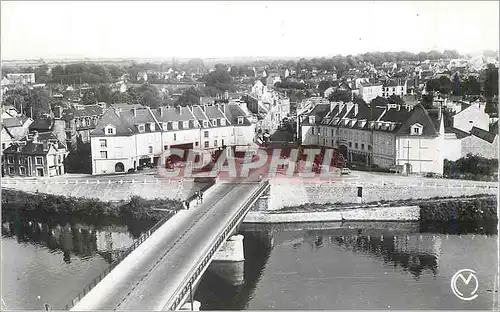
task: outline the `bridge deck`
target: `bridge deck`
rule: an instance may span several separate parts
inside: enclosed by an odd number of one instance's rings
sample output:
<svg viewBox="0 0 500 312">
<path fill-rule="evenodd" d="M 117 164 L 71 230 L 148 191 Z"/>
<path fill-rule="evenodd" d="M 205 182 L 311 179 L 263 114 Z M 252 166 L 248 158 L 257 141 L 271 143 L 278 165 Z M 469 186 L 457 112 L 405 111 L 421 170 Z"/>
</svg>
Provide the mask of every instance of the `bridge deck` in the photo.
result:
<svg viewBox="0 0 500 312">
<path fill-rule="evenodd" d="M 73 307 L 72 311 L 97 310 L 161 310 L 167 301 L 173 294 L 202 255 L 205 250 L 217 239 L 220 232 L 236 213 L 239 209 L 258 187 L 258 183 L 223 183 L 215 185 L 202 204 L 189 210 L 180 212 L 156 231 L 153 235 L 122 262 L 78 303 Z"/>
</svg>

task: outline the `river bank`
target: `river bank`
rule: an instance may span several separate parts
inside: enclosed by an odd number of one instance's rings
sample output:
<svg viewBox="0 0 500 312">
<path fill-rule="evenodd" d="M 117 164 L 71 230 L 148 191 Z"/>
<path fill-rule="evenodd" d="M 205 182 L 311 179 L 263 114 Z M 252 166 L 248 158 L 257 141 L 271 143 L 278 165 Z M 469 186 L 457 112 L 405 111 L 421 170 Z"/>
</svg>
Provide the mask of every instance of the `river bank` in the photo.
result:
<svg viewBox="0 0 500 312">
<path fill-rule="evenodd" d="M 448 222 L 498 222 L 496 196 L 486 195 L 474 195 L 472 196 L 452 197 L 417 200 L 412 199 L 408 200 L 375 202 L 364 204 L 345 204 L 339 203 L 327 205 L 311 204 L 305 204 L 293 207 L 287 207 L 280 210 L 274 210 L 251 212 L 245 218 L 244 223 L 286 223 L 309 222 L 354 221 L 397 221 Z"/>
<path fill-rule="evenodd" d="M 58 216 L 63 218 L 72 217 L 86 218 L 84 217 L 97 218 L 105 217 L 114 218 L 123 218 L 129 220 L 138 220 L 157 221 L 182 209 L 182 202 L 170 199 L 145 199 L 138 196 L 132 196 L 129 200 L 113 201 L 103 201 L 93 198 L 82 198 L 49 194 L 35 193 L 28 193 L 23 191 L 8 189 L 2 189 L 2 212 L 13 212 L 17 211 L 31 215 L 46 216 Z"/>
</svg>

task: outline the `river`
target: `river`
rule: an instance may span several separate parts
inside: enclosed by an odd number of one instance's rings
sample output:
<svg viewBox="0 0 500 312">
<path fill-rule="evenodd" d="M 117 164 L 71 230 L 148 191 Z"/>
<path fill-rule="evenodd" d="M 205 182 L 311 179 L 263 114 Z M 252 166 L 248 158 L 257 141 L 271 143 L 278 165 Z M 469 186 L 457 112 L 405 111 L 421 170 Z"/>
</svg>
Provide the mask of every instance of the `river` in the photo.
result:
<svg viewBox="0 0 500 312">
<path fill-rule="evenodd" d="M 194 296 L 202 303 L 202 310 L 215 310 L 318 309 L 480 309 L 491 310 L 493 306 L 493 278 L 497 264 L 497 236 L 493 229 L 474 229 L 474 233 L 469 233 L 455 224 L 452 233 L 445 234 L 441 227 L 430 230 L 416 223 L 381 222 L 380 223 L 324 223 L 281 225 L 266 225 L 244 224 L 239 231 L 244 235 L 245 269 L 245 283 L 237 287 L 231 286 L 213 273 L 206 272 Z M 22 217 L 17 219 L 4 216 L 2 223 L 2 297 L 8 309 L 41 309 L 44 303 L 49 303 L 53 309 L 63 309 L 68 302 L 112 261 L 112 251 L 124 249 L 152 224 L 91 224 L 80 221 L 48 221 Z M 479 281 L 478 298 L 472 301 L 462 301 L 451 292 L 450 279 L 459 269 L 474 269 Z"/>
</svg>

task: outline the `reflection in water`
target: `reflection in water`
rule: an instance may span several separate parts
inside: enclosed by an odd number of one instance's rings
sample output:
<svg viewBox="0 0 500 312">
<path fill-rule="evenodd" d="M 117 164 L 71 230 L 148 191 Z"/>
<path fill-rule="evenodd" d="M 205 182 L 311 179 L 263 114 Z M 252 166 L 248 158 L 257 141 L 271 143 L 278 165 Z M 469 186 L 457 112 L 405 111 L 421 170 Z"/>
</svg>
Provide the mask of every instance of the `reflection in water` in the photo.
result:
<svg viewBox="0 0 500 312">
<path fill-rule="evenodd" d="M 69 300 L 78 294 L 84 286 L 101 273 L 114 259 L 117 253 L 131 245 L 134 239 L 152 226 L 151 222 L 124 225 L 113 220 L 100 220 L 95 224 L 77 220 L 42 219 L 24 215 L 3 213 L 2 218 L 2 258 L 3 268 L 2 272 L 3 292 L 2 298 L 9 309 L 41 309 L 44 303 L 49 303 L 53 309 L 63 309 Z"/>
<path fill-rule="evenodd" d="M 390 307 L 397 309 L 491 309 L 493 302 L 488 288 L 493 288 L 493 276 L 498 263 L 490 256 L 496 252 L 496 236 L 452 235 L 429 233 L 431 227 L 422 228 L 418 223 L 364 222 L 366 223 L 332 224 L 243 225 L 241 231 L 244 236 L 245 268 L 245 285 L 238 287 L 232 286 L 211 273 L 205 273 L 194 297 L 201 302 L 203 310 L 228 310 L 249 309 L 254 310 L 281 309 L 386 309 Z M 449 282 L 452 275 L 463 267 L 476 269 L 483 286 L 479 298 L 472 303 L 465 303 L 455 297 L 450 291 Z M 455 230 L 467 233 L 471 230 L 465 225 L 455 225 Z M 482 223 L 482 234 L 495 231 Z M 469 257 L 471 253 L 478 257 Z M 440 232 L 447 232 L 441 228 Z"/>
</svg>

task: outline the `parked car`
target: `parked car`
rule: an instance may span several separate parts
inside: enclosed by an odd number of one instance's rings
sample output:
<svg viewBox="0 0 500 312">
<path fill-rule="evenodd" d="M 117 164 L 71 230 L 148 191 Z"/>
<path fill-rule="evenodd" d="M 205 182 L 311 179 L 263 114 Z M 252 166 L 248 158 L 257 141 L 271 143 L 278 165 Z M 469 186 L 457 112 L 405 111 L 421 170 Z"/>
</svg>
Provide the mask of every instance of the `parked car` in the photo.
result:
<svg viewBox="0 0 500 312">
<path fill-rule="evenodd" d="M 342 168 L 341 171 L 341 175 L 349 175 L 351 172 L 349 168 Z"/>
</svg>

